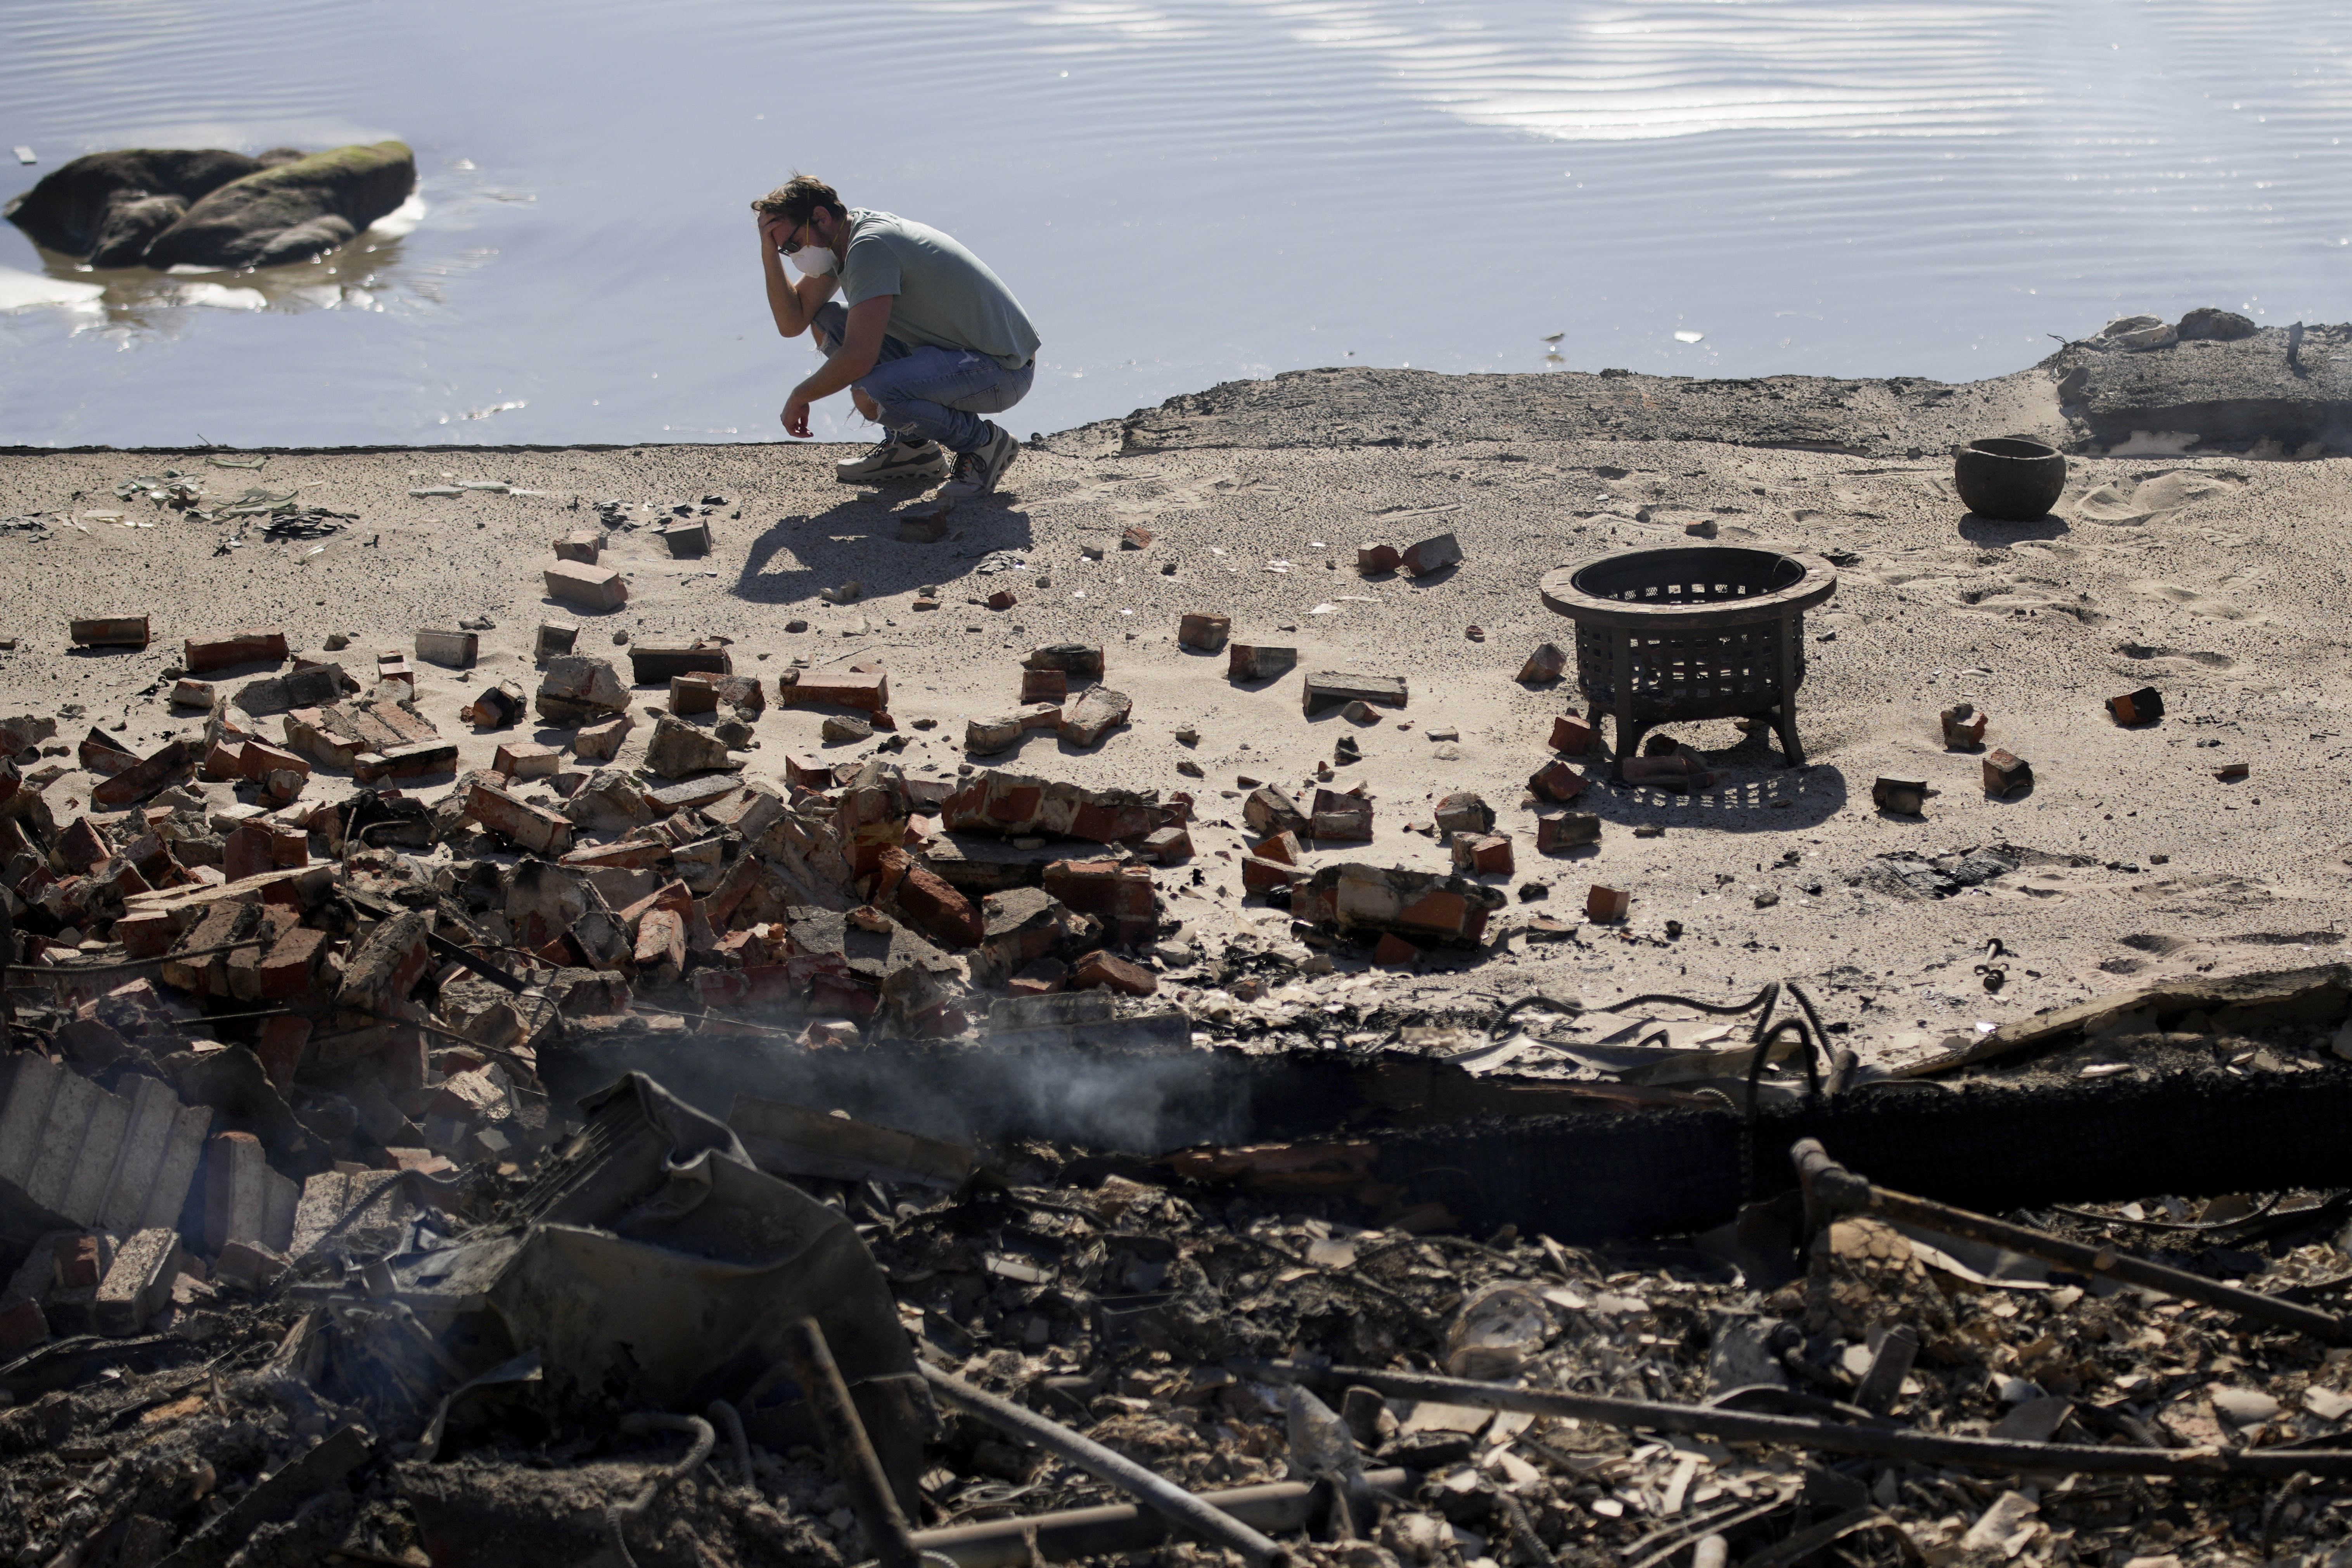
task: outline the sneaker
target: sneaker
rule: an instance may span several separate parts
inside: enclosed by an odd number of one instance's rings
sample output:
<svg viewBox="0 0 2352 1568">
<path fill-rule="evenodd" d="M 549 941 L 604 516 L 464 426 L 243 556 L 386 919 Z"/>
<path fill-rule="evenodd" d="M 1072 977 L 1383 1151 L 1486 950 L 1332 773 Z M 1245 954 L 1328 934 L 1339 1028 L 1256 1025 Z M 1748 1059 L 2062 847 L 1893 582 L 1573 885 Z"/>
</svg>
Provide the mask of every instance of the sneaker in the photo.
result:
<svg viewBox="0 0 2352 1568">
<path fill-rule="evenodd" d="M 874 446 L 862 458 L 835 464 L 836 481 L 846 483 L 871 483 L 901 480 L 928 480 L 945 477 L 949 471 L 948 454 L 935 442 L 927 438 L 911 438 L 893 434 Z"/>
<path fill-rule="evenodd" d="M 982 447 L 958 455 L 951 479 L 938 492 L 942 500 L 960 500 L 991 493 L 1020 449 L 1018 441 L 1010 432 L 992 425 L 993 437 Z"/>
</svg>

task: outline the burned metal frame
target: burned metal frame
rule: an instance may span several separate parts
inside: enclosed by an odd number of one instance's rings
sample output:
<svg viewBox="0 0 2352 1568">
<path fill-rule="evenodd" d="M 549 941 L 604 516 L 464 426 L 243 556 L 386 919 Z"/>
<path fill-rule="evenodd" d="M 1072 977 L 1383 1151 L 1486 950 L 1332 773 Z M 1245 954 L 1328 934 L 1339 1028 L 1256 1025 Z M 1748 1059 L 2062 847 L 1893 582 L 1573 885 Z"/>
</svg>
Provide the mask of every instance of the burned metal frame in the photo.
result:
<svg viewBox="0 0 2352 1568">
<path fill-rule="evenodd" d="M 1741 717 L 1767 719 L 1775 726 L 1789 766 L 1805 763 L 1795 721 L 1795 694 L 1804 677 L 1803 616 L 1836 592 L 1836 569 L 1822 557 L 1725 546 L 1663 549 L 1601 555 L 1558 567 L 1541 576 L 1538 591 L 1546 608 L 1576 623 L 1578 687 L 1596 706 L 1616 715 L 1613 777 L 1623 780 L 1623 765 L 1652 725 L 1678 721 Z"/>
<path fill-rule="evenodd" d="M 1386 1396 L 1591 1421 L 1608 1426 L 1715 1437 L 1727 1441 L 1780 1445 L 1807 1450 L 1999 1471 L 2200 1478 L 2227 1475 L 2280 1480 L 2302 1472 L 2330 1479 L 2352 1478 L 2352 1449 L 2285 1449 L 2230 1452 L 2011 1441 L 1728 1411 L 1717 1407 L 1591 1395 L 1370 1368 L 1237 1360 L 1227 1363 L 1234 1371 L 1271 1381 L 1312 1383 L 1332 1387 L 1360 1384 Z"/>
<path fill-rule="evenodd" d="M 1799 1140 L 1790 1150 L 1805 1197 L 1808 1231 L 1817 1230 L 1841 1214 L 1861 1214 L 1911 1224 L 1946 1235 L 2000 1247 L 2094 1277 L 2103 1277 L 2219 1308 L 2333 1343 L 2343 1339 L 2347 1322 L 2338 1315 L 2220 1282 L 2101 1246 L 2095 1247 L 1875 1185 L 1832 1160 L 1818 1139 Z"/>
</svg>

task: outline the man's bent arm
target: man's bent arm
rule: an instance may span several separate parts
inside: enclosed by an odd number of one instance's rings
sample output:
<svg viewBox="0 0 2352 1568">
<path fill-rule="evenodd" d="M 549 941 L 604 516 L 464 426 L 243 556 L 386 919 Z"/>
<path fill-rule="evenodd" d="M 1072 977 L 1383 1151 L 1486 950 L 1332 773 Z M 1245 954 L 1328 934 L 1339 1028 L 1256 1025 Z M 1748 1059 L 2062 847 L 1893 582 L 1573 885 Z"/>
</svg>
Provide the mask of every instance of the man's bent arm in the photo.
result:
<svg viewBox="0 0 2352 1568">
<path fill-rule="evenodd" d="M 844 388 L 873 369 L 877 360 L 896 296 L 877 296 L 848 310 L 844 342 L 821 367 L 802 383 L 795 395 L 812 403 Z"/>
<path fill-rule="evenodd" d="M 896 296 L 876 296 L 849 308 L 843 342 L 821 367 L 793 390 L 782 413 L 782 422 L 791 435 L 807 437 L 809 405 L 847 386 L 871 370 L 877 360 Z"/>
<path fill-rule="evenodd" d="M 795 337 L 809 328 L 817 309 L 829 298 L 838 282 L 833 275 L 822 274 L 793 279 L 787 278 L 781 257 L 764 226 L 760 236 L 766 290 L 772 313 L 782 336 Z"/>
</svg>

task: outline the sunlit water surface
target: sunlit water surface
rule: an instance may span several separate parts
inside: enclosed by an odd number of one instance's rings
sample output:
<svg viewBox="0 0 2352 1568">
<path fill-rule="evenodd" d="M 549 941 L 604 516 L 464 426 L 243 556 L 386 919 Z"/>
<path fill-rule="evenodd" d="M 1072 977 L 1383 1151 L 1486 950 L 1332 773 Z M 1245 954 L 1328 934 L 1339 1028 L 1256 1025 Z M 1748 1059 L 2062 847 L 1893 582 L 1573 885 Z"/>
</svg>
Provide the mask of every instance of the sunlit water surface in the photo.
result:
<svg viewBox="0 0 2352 1568">
<path fill-rule="evenodd" d="M 2282 0 L 950 0 L 898 5 L 373 1 L 209 7 L 156 0 L 18 0 L 0 10 L 0 147 L 28 146 L 37 164 L 0 163 L 0 200 L 79 153 L 123 145 L 315 146 L 397 135 L 419 153 L 422 210 L 316 264 L 252 276 L 84 274 L 0 224 L 0 443 L 293 444 L 766 439 L 810 350 L 777 340 L 764 310 L 748 201 L 797 168 L 824 175 L 848 198 L 944 226 L 985 256 L 1025 301 L 1046 342 L 1018 430 L 1061 428 L 1232 378 L 1348 362 L 1454 370 L 1626 367 L 1696 374 L 1913 374 L 1957 380 L 2014 369 L 2116 314 L 2220 303 L 2273 322 L 2345 320 L 2352 236 L 2352 33 L 2344 6 Z M 863 434 L 838 399 L 819 435 Z"/>
</svg>

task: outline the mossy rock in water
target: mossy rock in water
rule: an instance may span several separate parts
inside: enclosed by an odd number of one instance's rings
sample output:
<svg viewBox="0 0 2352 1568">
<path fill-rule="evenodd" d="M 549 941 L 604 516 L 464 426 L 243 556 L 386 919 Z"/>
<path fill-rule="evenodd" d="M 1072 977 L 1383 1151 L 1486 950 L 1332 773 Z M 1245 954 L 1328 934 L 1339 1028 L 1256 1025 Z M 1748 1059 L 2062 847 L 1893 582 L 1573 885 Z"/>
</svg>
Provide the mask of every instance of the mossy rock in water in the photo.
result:
<svg viewBox="0 0 2352 1568">
<path fill-rule="evenodd" d="M 391 141 L 337 148 L 250 174 L 211 191 L 147 247 L 144 264 L 160 269 L 183 265 L 226 268 L 275 265 L 309 259 L 342 244 L 402 205 L 415 187 L 415 161 L 407 144 Z"/>
<path fill-rule="evenodd" d="M 184 207 L 230 183 L 264 171 L 266 160 L 220 149 L 130 149 L 89 153 L 66 163 L 9 203 L 4 214 L 39 246 L 80 258 L 90 258 L 119 208 L 156 198 L 177 198 Z M 139 258 L 134 256 L 105 264 L 131 266 Z"/>
</svg>

